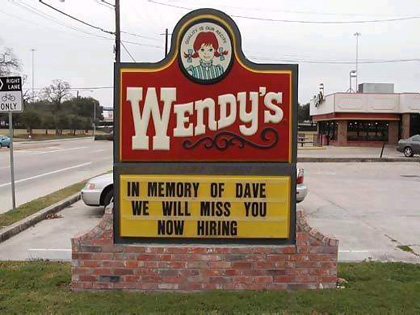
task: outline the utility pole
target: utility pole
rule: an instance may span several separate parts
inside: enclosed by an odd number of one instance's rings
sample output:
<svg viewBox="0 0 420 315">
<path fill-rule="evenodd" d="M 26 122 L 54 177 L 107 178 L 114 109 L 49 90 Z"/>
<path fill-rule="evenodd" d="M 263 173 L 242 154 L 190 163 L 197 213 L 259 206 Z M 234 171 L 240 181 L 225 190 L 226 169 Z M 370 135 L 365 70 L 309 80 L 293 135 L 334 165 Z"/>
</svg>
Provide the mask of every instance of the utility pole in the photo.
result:
<svg viewBox="0 0 420 315">
<path fill-rule="evenodd" d="M 169 36 L 173 34 L 171 33 L 169 33 L 167 28 L 166 28 L 164 33 L 158 34 L 160 35 L 164 35 L 165 37 L 165 58 L 168 54 L 169 44 Z"/>
<path fill-rule="evenodd" d="M 356 83 L 356 88 L 355 90 L 357 94 L 358 92 L 358 39 L 360 35 L 361 37 L 361 33 L 357 32 L 353 34 L 355 35 L 353 36 L 356 36 L 356 66 L 355 64 L 356 68 L 356 77 L 355 75 Z"/>
<path fill-rule="evenodd" d="M 34 87 L 34 55 L 35 49 L 31 49 L 32 59 L 32 103 L 34 103 L 35 96 Z"/>
<path fill-rule="evenodd" d="M 169 36 L 168 32 L 168 28 L 166 28 L 165 31 L 165 57 L 167 56 L 168 52 L 168 36 Z"/>
<path fill-rule="evenodd" d="M 116 27 L 115 34 L 115 61 L 118 65 L 120 62 L 120 16 L 120 0 L 115 0 L 115 29 Z"/>
</svg>

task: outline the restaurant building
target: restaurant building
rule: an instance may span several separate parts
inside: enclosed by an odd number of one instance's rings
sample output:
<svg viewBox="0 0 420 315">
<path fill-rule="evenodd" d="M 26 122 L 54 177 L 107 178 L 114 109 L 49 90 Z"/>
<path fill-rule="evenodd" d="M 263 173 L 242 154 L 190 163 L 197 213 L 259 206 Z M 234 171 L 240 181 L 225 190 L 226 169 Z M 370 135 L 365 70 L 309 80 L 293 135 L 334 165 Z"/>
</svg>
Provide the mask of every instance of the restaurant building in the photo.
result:
<svg viewBox="0 0 420 315">
<path fill-rule="evenodd" d="M 320 93 L 310 101 L 310 114 L 317 125 L 318 140 L 324 145 L 349 146 L 379 146 L 384 143 L 395 144 L 402 138 L 407 138 L 415 134 L 420 134 L 420 93 L 394 93 L 394 84 L 372 83 L 364 83 L 359 85 L 358 93 L 335 93 L 324 96 Z"/>
</svg>

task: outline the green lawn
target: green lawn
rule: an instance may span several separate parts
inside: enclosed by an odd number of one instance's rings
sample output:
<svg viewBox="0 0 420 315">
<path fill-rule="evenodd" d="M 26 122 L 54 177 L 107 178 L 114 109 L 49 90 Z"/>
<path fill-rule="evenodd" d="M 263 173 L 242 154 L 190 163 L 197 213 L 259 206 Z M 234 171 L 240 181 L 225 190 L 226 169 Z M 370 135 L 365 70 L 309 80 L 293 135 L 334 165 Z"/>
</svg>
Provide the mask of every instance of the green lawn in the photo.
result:
<svg viewBox="0 0 420 315">
<path fill-rule="evenodd" d="M 71 293 L 69 288 L 70 280 L 70 265 L 66 263 L 53 263 L 35 261 L 31 262 L 0 262 L 0 313 L 7 314 L 41 313 L 56 314 L 66 313 L 70 314 L 89 313 L 101 314 L 106 313 L 172 313 L 207 314 L 238 313 L 293 314 L 297 313 L 314 314 L 404 314 L 420 314 L 420 266 L 400 263 L 378 263 L 340 264 L 339 276 L 348 280 L 346 288 L 330 290 L 287 292 L 215 292 L 186 294 L 178 293 L 126 293 L 122 292 L 82 293 Z"/>
</svg>

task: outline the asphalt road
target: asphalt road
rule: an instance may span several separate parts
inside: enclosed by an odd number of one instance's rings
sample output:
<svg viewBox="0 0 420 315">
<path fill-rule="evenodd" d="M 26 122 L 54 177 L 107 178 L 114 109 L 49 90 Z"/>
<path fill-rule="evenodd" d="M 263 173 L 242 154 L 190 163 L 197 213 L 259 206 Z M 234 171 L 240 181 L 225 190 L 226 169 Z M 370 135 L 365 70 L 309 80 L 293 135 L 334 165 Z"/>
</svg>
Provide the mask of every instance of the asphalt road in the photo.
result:
<svg viewBox="0 0 420 315">
<path fill-rule="evenodd" d="M 15 171 L 16 193 L 17 206 L 34 199 L 48 194 L 65 187 L 108 171 L 112 169 L 112 141 L 94 141 L 92 137 L 85 139 L 61 140 L 33 142 L 29 143 L 16 143 L 14 149 Z M 9 149 L 3 147 L 0 151 L 0 214 L 12 208 L 10 177 L 10 170 Z"/>
<path fill-rule="evenodd" d="M 309 193 L 305 201 L 298 205 L 306 210 L 310 224 L 326 234 L 335 236 L 340 240 L 339 261 L 358 261 L 367 260 L 420 262 L 420 228 L 420 164 L 416 163 L 303 163 L 298 166 L 305 168 L 305 180 L 309 188 Z M 59 213 L 62 217 L 56 219 L 43 221 L 34 227 L 0 244 L 0 260 L 49 259 L 70 260 L 70 238 L 78 233 L 86 232 L 98 223 L 103 212 L 101 208 L 87 207 L 81 201 Z M 416 253 L 409 253 L 398 249 L 398 245 L 408 245 Z"/>
</svg>

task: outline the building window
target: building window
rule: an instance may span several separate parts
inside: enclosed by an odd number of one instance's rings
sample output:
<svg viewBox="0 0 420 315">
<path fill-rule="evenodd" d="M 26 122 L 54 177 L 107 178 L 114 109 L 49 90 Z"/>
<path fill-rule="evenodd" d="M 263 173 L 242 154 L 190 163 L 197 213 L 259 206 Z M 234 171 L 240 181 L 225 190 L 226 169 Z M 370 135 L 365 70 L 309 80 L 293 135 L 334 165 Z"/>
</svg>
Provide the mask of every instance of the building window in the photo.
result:
<svg viewBox="0 0 420 315">
<path fill-rule="evenodd" d="M 319 123 L 320 133 L 320 134 L 325 135 L 327 136 L 329 140 L 337 140 L 337 137 L 338 123 L 333 121 L 323 121 Z"/>
<path fill-rule="evenodd" d="M 417 134 L 420 134 L 420 114 L 410 114 L 410 136 Z"/>
<path fill-rule="evenodd" d="M 388 141 L 388 130 L 389 122 L 385 121 L 348 121 L 347 126 L 347 139 L 350 141 Z"/>
</svg>

